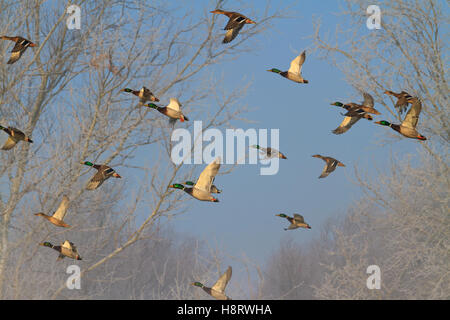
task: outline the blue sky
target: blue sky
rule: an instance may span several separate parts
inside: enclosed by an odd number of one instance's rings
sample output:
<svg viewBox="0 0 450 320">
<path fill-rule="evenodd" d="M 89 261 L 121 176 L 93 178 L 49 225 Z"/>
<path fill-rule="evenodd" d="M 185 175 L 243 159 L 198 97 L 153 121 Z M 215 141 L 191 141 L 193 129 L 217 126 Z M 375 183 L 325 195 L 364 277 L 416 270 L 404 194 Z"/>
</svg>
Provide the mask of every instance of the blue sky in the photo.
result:
<svg viewBox="0 0 450 320">
<path fill-rule="evenodd" d="M 224 192 L 218 196 L 220 203 L 199 202 L 193 199 L 188 202 L 189 208 L 187 212 L 171 221 L 171 226 L 178 231 L 212 241 L 211 246 L 218 246 L 231 256 L 240 257 L 244 254 L 255 262 L 263 262 L 288 234 L 299 244 L 306 243 L 319 234 L 322 225 L 328 217 L 345 214 L 345 209 L 361 196 L 360 188 L 354 183 L 354 165 L 374 175 L 375 167 L 381 169 L 389 164 L 390 153 L 413 152 L 417 149 L 416 142 L 404 139 L 383 147 L 376 142 L 380 139 L 387 138 L 388 130 L 362 119 L 343 135 L 335 135 L 331 133 L 343 119 L 338 108 L 330 105 L 333 101 L 359 102 L 363 99 L 352 87 L 345 83 L 343 74 L 326 61 L 318 59 L 315 53 L 309 54 L 314 45 L 309 37 L 313 34 L 313 17 L 321 17 L 323 33 L 329 31 L 332 36 L 337 24 L 344 24 L 343 17 L 333 14 L 339 11 L 339 1 L 297 1 L 290 12 L 292 18 L 274 21 L 274 28 L 256 37 L 258 50 L 241 55 L 238 59 L 211 67 L 208 71 L 224 76 L 225 88 L 231 91 L 241 80 L 243 84 L 250 79 L 253 83 L 242 102 L 251 109 L 257 109 L 244 116 L 258 123 L 234 123 L 244 129 L 253 128 L 280 129 L 280 149 L 289 159 L 280 161 L 279 173 L 272 176 L 260 176 L 258 165 L 240 165 L 231 174 L 217 176 L 215 182 Z M 273 67 L 287 71 L 290 61 L 304 49 L 308 52 L 302 75 L 311 82 L 305 85 L 294 83 L 266 70 Z M 300 213 L 311 226 L 311 230 L 300 229 L 284 232 L 287 221 L 274 215 L 282 212 L 287 214 Z M 316 153 L 336 158 L 346 164 L 345 168 L 339 167 L 325 179 L 318 179 L 325 162 L 311 156 Z M 229 1 L 224 10 L 239 11 L 239 2 Z M 196 1 L 194 5 L 203 11 L 208 1 Z M 259 1 L 249 1 L 257 13 Z M 383 32 L 367 30 L 365 23 L 361 28 L 361 32 Z M 380 106 L 375 106 L 386 116 L 386 110 Z M 198 165 L 197 174 L 206 166 Z M 248 16 L 257 22 L 259 16 Z M 227 20 L 224 16 L 221 23 L 226 24 Z"/>
</svg>

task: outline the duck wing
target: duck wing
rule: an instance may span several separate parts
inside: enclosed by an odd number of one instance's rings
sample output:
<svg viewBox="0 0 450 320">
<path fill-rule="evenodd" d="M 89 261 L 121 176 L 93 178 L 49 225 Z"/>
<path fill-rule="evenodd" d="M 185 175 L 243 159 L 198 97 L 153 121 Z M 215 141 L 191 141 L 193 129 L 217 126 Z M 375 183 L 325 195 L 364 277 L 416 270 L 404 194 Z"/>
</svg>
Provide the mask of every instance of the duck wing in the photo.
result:
<svg viewBox="0 0 450 320">
<path fill-rule="evenodd" d="M 105 169 L 102 165 L 98 170 L 98 171 L 91 179 L 89 183 L 86 188 L 88 190 L 92 190 L 96 189 L 103 184 L 103 183 L 109 176 L 108 177 L 104 175 L 104 171 Z"/>
<path fill-rule="evenodd" d="M 304 223 L 304 217 L 302 215 L 298 214 L 294 214 L 293 216 L 295 221 L 299 223 Z"/>
<path fill-rule="evenodd" d="M 368 93 L 364 92 L 363 95 L 364 100 L 362 104 L 362 105 L 367 107 L 372 108 L 374 107 L 374 100 L 372 96 Z"/>
<path fill-rule="evenodd" d="M 69 200 L 68 196 L 64 195 L 62 200 L 58 208 L 54 214 L 53 213 L 53 217 L 57 219 L 62 221 L 64 218 L 66 214 L 67 209 L 69 204 Z"/>
<path fill-rule="evenodd" d="M 170 98 L 170 102 L 168 106 L 166 107 L 168 108 L 176 111 L 180 111 L 180 107 L 181 105 L 178 99 L 176 98 Z"/>
<path fill-rule="evenodd" d="M 240 31 L 243 27 L 245 25 L 241 24 L 243 25 L 239 25 L 235 28 L 228 30 L 223 40 L 223 43 L 228 43 L 235 39 L 237 35 L 238 35 Z"/>
<path fill-rule="evenodd" d="M 419 99 L 415 99 L 406 115 L 404 120 L 401 124 L 402 126 L 407 127 L 413 129 L 415 129 L 417 125 L 422 107 L 422 105 Z"/>
<path fill-rule="evenodd" d="M 350 116 L 352 117 L 346 116 L 339 126 L 340 127 L 338 127 L 332 131 L 335 134 L 342 134 L 348 131 L 357 121 L 361 119 L 361 117 L 359 116 Z"/>
<path fill-rule="evenodd" d="M 9 137 L 8 138 L 5 143 L 1 149 L 4 150 L 9 150 L 11 149 L 17 144 L 18 140 L 16 140 L 12 137 L 11 136 Z"/>
<path fill-rule="evenodd" d="M 212 287 L 211 289 L 212 289 L 221 293 L 224 293 L 226 287 L 228 283 L 231 278 L 232 274 L 232 270 L 231 266 L 229 266 L 224 274 L 222 274 L 220 278 L 217 281 Z"/>
<path fill-rule="evenodd" d="M 300 76 L 301 74 L 301 70 L 304 62 L 306 58 L 306 51 L 304 51 L 299 55 L 295 58 L 295 59 L 291 61 L 290 67 L 288 71 L 290 73 L 292 73 Z"/>
<path fill-rule="evenodd" d="M 220 157 L 218 157 L 205 168 L 200 175 L 194 187 L 195 188 L 203 190 L 207 192 L 210 192 L 213 181 L 220 168 Z"/>
<path fill-rule="evenodd" d="M 29 40 L 19 37 L 18 41 L 16 43 L 11 52 L 11 56 L 7 64 L 12 64 L 19 60 L 22 55 L 26 49 L 31 43 Z"/>
</svg>

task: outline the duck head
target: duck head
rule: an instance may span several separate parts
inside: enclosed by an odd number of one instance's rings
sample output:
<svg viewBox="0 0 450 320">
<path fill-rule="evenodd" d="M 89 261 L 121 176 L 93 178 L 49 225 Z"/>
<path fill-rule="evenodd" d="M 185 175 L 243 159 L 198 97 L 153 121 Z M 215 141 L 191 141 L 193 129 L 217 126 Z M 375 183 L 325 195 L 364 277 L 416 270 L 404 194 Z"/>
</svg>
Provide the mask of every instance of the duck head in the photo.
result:
<svg viewBox="0 0 450 320">
<path fill-rule="evenodd" d="M 173 184 L 168 187 L 171 188 L 183 190 L 185 189 L 185 186 L 181 184 L 177 183 Z"/>
<path fill-rule="evenodd" d="M 385 126 L 389 126 L 389 128 L 392 124 L 390 122 L 383 120 L 379 121 L 373 123 L 381 125 Z"/>
<path fill-rule="evenodd" d="M 204 286 L 202 283 L 198 282 L 194 282 L 190 284 L 197 287 L 203 288 Z"/>
<path fill-rule="evenodd" d="M 146 106 L 147 107 L 157 109 L 158 107 L 156 104 L 150 103 L 144 106 Z"/>
<path fill-rule="evenodd" d="M 52 248 L 54 246 L 49 242 L 44 242 L 39 244 L 42 246 L 48 247 Z"/>
<path fill-rule="evenodd" d="M 279 74 L 283 72 L 282 71 L 278 69 L 274 68 L 268 70 L 267 71 Z"/>
</svg>

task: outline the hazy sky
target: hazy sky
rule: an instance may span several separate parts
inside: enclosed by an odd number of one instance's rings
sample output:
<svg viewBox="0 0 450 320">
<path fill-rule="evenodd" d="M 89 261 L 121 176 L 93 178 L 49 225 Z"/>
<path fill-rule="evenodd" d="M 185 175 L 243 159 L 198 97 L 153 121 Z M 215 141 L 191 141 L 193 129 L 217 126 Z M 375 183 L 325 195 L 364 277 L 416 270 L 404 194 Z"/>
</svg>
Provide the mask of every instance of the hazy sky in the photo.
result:
<svg viewBox="0 0 450 320">
<path fill-rule="evenodd" d="M 335 15 L 339 10 L 339 1 L 294 1 L 290 14 L 293 18 L 276 20 L 273 28 L 251 40 L 259 50 L 244 54 L 234 61 L 219 64 L 208 69 L 208 77 L 212 73 L 224 78 L 225 90 L 232 90 L 237 83 L 253 82 L 247 95 L 241 100 L 243 104 L 254 110 L 244 115 L 257 123 L 234 122 L 236 126 L 244 129 L 253 128 L 280 129 L 280 149 L 289 159 L 280 161 L 279 173 L 272 176 L 260 176 L 258 165 L 241 165 L 230 174 L 217 176 L 215 184 L 224 191 L 218 195 L 219 203 L 200 202 L 187 196 L 189 208 L 187 212 L 173 220 L 171 225 L 178 231 L 211 240 L 211 246 L 218 246 L 231 256 L 240 257 L 244 254 L 257 262 L 262 262 L 279 244 L 281 239 L 289 233 L 297 243 L 304 243 L 318 235 L 322 224 L 328 217 L 344 214 L 349 205 L 362 194 L 355 182 L 354 166 L 367 171 L 373 176 L 389 164 L 390 154 L 416 150 L 417 142 L 405 138 L 383 146 L 377 142 L 389 137 L 388 129 L 363 119 L 344 135 L 335 135 L 330 132 L 344 119 L 340 114 L 344 110 L 330 105 L 333 101 L 351 102 L 361 102 L 363 97 L 344 81 L 344 76 L 326 61 L 318 59 L 316 53 L 312 52 L 313 17 L 322 18 L 322 33 L 328 32 L 332 38 L 337 24 L 345 24 L 344 17 Z M 309 84 L 294 83 L 266 70 L 273 67 L 286 71 L 292 59 L 306 48 L 306 61 L 302 71 Z M 290 215 L 300 212 L 311 226 L 311 230 L 300 229 L 284 232 L 289 222 L 274 215 L 281 212 Z M 339 167 L 325 179 L 318 179 L 325 164 L 322 160 L 310 157 L 317 153 L 335 158 L 346 164 L 345 168 Z M 264 9 L 258 7 L 262 1 L 247 1 L 257 14 L 251 16 L 245 9 L 240 11 L 239 2 L 231 1 L 222 9 L 241 12 L 257 22 Z M 208 1 L 194 1 L 195 8 L 211 11 Z M 384 108 L 376 104 L 376 108 L 384 115 L 375 118 L 392 120 Z M 359 32 L 381 32 L 368 30 L 364 22 Z M 206 165 L 196 165 L 197 176 Z M 225 26 L 228 18 L 222 16 L 219 24 Z M 194 118 L 187 127 L 192 129 Z M 145 153 L 139 152 L 139 156 L 146 157 Z M 188 171 L 192 166 L 185 166 Z"/>
</svg>

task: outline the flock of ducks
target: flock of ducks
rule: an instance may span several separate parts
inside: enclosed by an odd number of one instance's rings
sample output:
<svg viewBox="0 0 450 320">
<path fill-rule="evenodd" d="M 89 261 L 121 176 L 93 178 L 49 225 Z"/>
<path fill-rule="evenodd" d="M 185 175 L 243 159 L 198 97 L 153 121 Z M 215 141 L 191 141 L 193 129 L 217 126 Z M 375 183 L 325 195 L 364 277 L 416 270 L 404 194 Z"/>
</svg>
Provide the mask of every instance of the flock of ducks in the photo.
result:
<svg viewBox="0 0 450 320">
<path fill-rule="evenodd" d="M 384 93 L 398 98 L 395 106 L 400 114 L 407 110 L 408 104 L 412 104 L 401 124 L 393 124 L 385 120 L 374 122 L 380 125 L 387 126 L 408 138 L 422 140 L 427 140 L 416 129 L 422 105 L 419 99 L 410 95 L 404 91 L 397 93 L 388 90 Z M 220 168 L 220 156 L 206 166 L 195 183 L 189 180 L 184 183 L 175 183 L 168 187 L 181 190 L 200 201 L 220 202 L 212 195 L 222 193 L 213 183 Z M 345 109 L 344 119 L 336 129 L 331 132 L 335 134 L 343 134 L 362 118 L 372 121 L 374 117 L 370 114 L 381 115 L 379 111 L 374 108 L 374 98 L 366 91 L 363 95 L 364 101 L 360 104 L 352 102 L 348 103 L 336 102 L 330 104 Z M 164 108 L 153 103 L 161 101 L 145 86 L 138 90 L 126 88 L 121 91 L 133 94 L 139 98 L 139 105 L 154 109 L 169 118 L 170 123 L 190 121 L 181 110 L 181 103 L 175 98 L 170 98 L 169 104 Z M 254 21 L 239 13 L 217 9 L 210 12 L 214 14 L 223 14 L 229 18 L 228 22 L 224 29 L 226 33 L 222 43 L 228 43 L 234 40 L 245 24 L 255 24 Z M 306 51 L 304 51 L 292 60 L 288 71 L 284 71 L 274 68 L 268 70 L 294 82 L 305 84 L 310 82 L 302 77 L 302 67 L 306 58 Z M 98 188 L 110 177 L 122 178 L 114 169 L 104 164 L 96 164 L 86 161 L 80 163 L 98 170 L 86 186 L 86 190 L 94 190 Z M 207 287 L 198 281 L 191 284 L 201 288 L 215 299 L 226 300 L 230 299 L 224 292 L 232 274 L 232 269 L 230 266 L 212 287 Z M 63 199 L 57 209 L 51 216 L 41 212 L 34 215 L 42 217 L 52 224 L 59 227 L 70 228 L 71 226 L 64 221 L 69 203 L 68 195 L 63 195 Z M 8 64 L 13 64 L 19 60 L 28 47 L 36 47 L 36 44 L 20 36 L 2 36 L 1 39 L 15 42 Z M 33 143 L 30 137 L 17 128 L 9 127 L 4 127 L 0 125 L 0 129 L 9 135 L 1 150 L 10 150 L 20 141 Z M 78 260 L 82 260 L 75 245 L 66 239 L 61 245 L 56 246 L 47 241 L 39 244 L 51 248 L 59 252 L 57 261 L 66 257 Z M 284 230 L 291 230 L 299 228 L 311 229 L 310 225 L 306 223 L 303 216 L 296 213 L 291 217 L 283 213 L 275 215 L 287 220 L 291 224 Z M 312 156 L 321 159 L 325 162 L 325 166 L 319 178 L 325 178 L 339 166 L 346 167 L 343 163 L 331 157 L 317 154 Z M 258 150 L 265 159 L 275 158 L 286 159 L 288 158 L 279 151 L 270 147 L 265 148 L 258 145 L 250 146 Z"/>
</svg>

